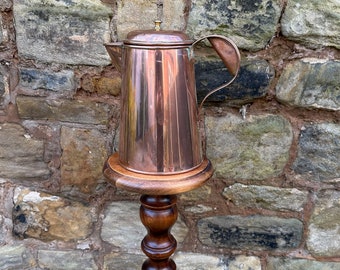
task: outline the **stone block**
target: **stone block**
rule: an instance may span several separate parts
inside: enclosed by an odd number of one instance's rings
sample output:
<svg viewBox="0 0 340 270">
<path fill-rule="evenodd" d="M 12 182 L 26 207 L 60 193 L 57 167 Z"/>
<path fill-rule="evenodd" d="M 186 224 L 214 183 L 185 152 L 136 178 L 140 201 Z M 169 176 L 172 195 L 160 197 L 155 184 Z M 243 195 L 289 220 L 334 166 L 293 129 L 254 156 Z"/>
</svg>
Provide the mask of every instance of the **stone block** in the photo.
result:
<svg viewBox="0 0 340 270">
<path fill-rule="evenodd" d="M 295 188 L 280 188 L 268 186 L 245 185 L 237 183 L 233 185 L 225 188 L 223 192 L 223 196 L 229 201 L 230 201 L 239 207 L 254 208 L 260 208 L 277 211 L 302 211 L 305 203 L 307 202 L 308 192 L 299 190 Z"/>
<path fill-rule="evenodd" d="M 305 126 L 301 132 L 299 140 L 297 157 L 292 167 L 295 172 L 302 175 L 307 179 L 314 181 L 326 181 L 335 179 L 340 177 L 340 125 L 332 123 L 319 123 Z"/>
<path fill-rule="evenodd" d="M 97 93 L 101 95 L 109 94 L 110 95 L 117 96 L 120 94 L 121 88 L 121 77 L 107 78 L 109 77 L 94 77 L 94 78 L 85 75 L 82 79 L 82 83 L 81 86 L 84 91 L 92 93 Z"/>
<path fill-rule="evenodd" d="M 139 254 L 129 254 L 123 253 L 125 254 L 117 253 L 110 253 L 112 254 L 105 255 L 104 258 L 103 270 L 121 269 L 128 270 L 133 270 L 140 269 L 143 263 L 147 258 L 143 253 L 143 255 Z"/>
<path fill-rule="evenodd" d="M 302 222 L 296 219 L 287 219 L 275 217 L 263 216 L 249 216 L 245 217 L 241 216 L 215 216 L 199 220 L 198 225 L 199 239 L 202 243 L 204 245 L 217 248 L 225 248 L 243 250 L 275 250 L 282 251 L 292 249 L 298 247 L 301 241 L 302 237 L 303 226 Z"/>
<path fill-rule="evenodd" d="M 19 74 L 20 80 L 20 86 L 23 87 L 34 90 L 38 90 L 41 89 L 50 91 L 55 92 L 67 92 L 75 90 L 75 83 L 74 72 L 70 70 L 65 70 L 57 72 L 50 71 L 46 70 L 42 70 L 25 68 L 20 68 Z"/>
<path fill-rule="evenodd" d="M 110 106 L 107 104 L 94 102 L 87 100 L 48 99 L 41 97 L 17 96 L 16 101 L 18 107 L 19 117 L 23 119 L 56 121 L 77 123 L 86 124 L 99 124 L 104 125 L 108 124 Z"/>
<path fill-rule="evenodd" d="M 332 60 L 308 59 L 304 59 L 288 64 L 285 68 L 279 79 L 276 89 L 277 99 L 283 103 L 293 106 L 313 109 L 314 108 L 320 108 L 329 110 L 340 111 L 340 75 L 340 61 Z"/>
<path fill-rule="evenodd" d="M 61 129 L 60 142 L 62 151 L 61 162 L 61 187 L 63 191 L 71 191 L 73 192 L 78 191 L 89 194 L 95 191 L 97 186 L 103 181 L 102 168 L 108 156 L 108 152 L 106 148 L 106 134 L 103 133 L 96 129 L 82 129 L 63 126 Z"/>
<path fill-rule="evenodd" d="M 245 270 L 261 270 L 261 263 L 259 257 L 249 256 L 245 256 L 241 255 L 230 258 L 227 257 L 210 255 L 197 253 L 188 253 L 180 252 L 175 254 L 174 259 L 179 269 L 184 270 L 226 270 L 224 269 L 232 270 L 236 270 L 240 269 Z"/>
<path fill-rule="evenodd" d="M 232 114 L 217 116 L 206 116 L 205 121 L 207 144 L 207 156 L 212 162 L 215 168 L 215 175 L 218 177 L 230 178 L 235 180 L 240 179 L 263 180 L 267 178 L 277 176 L 281 173 L 289 158 L 289 151 L 292 141 L 292 128 L 288 120 L 280 116 L 274 115 L 266 115 L 250 116 L 243 120 L 241 116 L 237 116 Z"/>
<path fill-rule="evenodd" d="M 340 49 L 340 38 L 339 34 L 340 30 L 339 17 L 340 9 L 338 0 L 319 1 L 315 0 L 296 0 L 294 1 L 288 1 L 281 22 L 282 34 L 288 38 L 304 44 L 311 47 L 316 47 L 333 46 Z"/>
<path fill-rule="evenodd" d="M 73 241 L 87 238 L 92 232 L 93 228 L 93 224 L 96 220 L 94 213 L 94 209 L 79 202 L 41 192 L 32 191 L 26 188 L 16 187 L 13 199 L 14 204 L 13 211 L 13 233 L 20 238 L 34 238 L 43 241 L 51 241 L 55 240 L 68 241 Z"/>
<path fill-rule="evenodd" d="M 39 266 L 43 269 L 54 269 L 73 270 L 78 269 L 93 270 L 97 270 L 98 266 L 95 263 L 92 253 L 88 252 L 74 250 L 72 251 L 45 250 L 38 250 L 38 262 Z"/>
<path fill-rule="evenodd" d="M 101 234 L 101 239 L 121 249 L 121 251 L 137 254 L 141 254 L 140 245 L 141 241 L 147 235 L 146 229 L 141 222 L 139 218 L 139 211 L 140 205 L 136 203 L 124 201 L 126 202 L 115 202 L 110 204 L 105 210 Z M 183 221 L 179 218 L 171 230 L 179 245 L 183 242 L 188 232 L 187 228 Z"/>
<path fill-rule="evenodd" d="M 33 139 L 30 135 L 26 133 L 23 127 L 17 124 L 4 123 L 6 124 L 0 124 L 0 177 L 12 179 L 44 179 L 48 177 L 50 173 L 47 164 L 43 161 L 44 151 L 44 141 Z"/>
<path fill-rule="evenodd" d="M 276 258 L 270 257 L 268 260 L 267 268 L 265 269 L 270 270 L 308 270 L 336 270 L 340 269 L 340 263 L 338 262 L 321 262 L 313 260 L 300 259 L 280 258 Z"/>
<path fill-rule="evenodd" d="M 157 8 L 156 1 L 147 1 L 131 0 L 127 1 L 121 0 L 117 0 L 117 15 L 116 17 L 117 33 L 118 40 L 122 40 L 126 38 L 127 33 L 134 30 L 154 29 L 154 21 L 158 19 L 157 12 Z M 162 29 L 173 30 L 183 30 L 185 27 L 185 10 L 187 10 L 186 1 L 182 0 L 162 0 L 163 7 L 163 11 L 161 15 L 162 23 Z"/>
<path fill-rule="evenodd" d="M 193 0 L 188 20 L 187 30 L 190 35 L 196 38 L 210 34 L 218 34 L 226 36 L 234 40 L 238 47 L 245 49 L 254 51 L 262 49 L 268 44 L 277 31 L 277 26 L 281 13 L 280 1 L 265 0 L 247 1 L 215 1 Z"/>
<path fill-rule="evenodd" d="M 271 82 L 274 76 L 274 71 L 267 61 L 263 60 L 249 60 L 242 62 L 238 76 L 232 84 L 226 88 L 220 90 L 209 97 L 207 101 L 219 102 L 223 101 L 243 104 L 252 101 L 257 98 L 261 98 L 267 94 Z M 228 73 L 221 60 L 203 59 L 195 63 L 196 84 L 198 100 L 201 101 L 208 92 L 224 84 L 232 79 L 232 76 Z"/>
<path fill-rule="evenodd" d="M 50 0 L 42 2 L 39 0 L 14 0 L 13 10 L 16 27 L 16 38 L 19 56 L 30 59 L 46 62 L 52 62 L 75 65 L 106 65 L 110 63 L 109 57 L 102 43 L 110 42 L 110 18 L 113 14 L 112 9 L 98 0 L 89 1 L 77 0 L 67 1 L 69 0 Z"/>
<path fill-rule="evenodd" d="M 333 190 L 324 190 L 319 193 L 315 207 L 313 211 L 308 229 L 307 246 L 308 250 L 316 257 L 323 257 L 321 258 L 330 257 L 340 257 L 340 214 L 340 192 Z M 336 265 L 340 266 L 340 262 Z"/>
<path fill-rule="evenodd" d="M 13 246 L 9 245 L 5 245 L 0 247 L 0 270 L 29 269 L 33 269 L 36 265 L 36 263 L 33 257 L 23 245 Z"/>
</svg>

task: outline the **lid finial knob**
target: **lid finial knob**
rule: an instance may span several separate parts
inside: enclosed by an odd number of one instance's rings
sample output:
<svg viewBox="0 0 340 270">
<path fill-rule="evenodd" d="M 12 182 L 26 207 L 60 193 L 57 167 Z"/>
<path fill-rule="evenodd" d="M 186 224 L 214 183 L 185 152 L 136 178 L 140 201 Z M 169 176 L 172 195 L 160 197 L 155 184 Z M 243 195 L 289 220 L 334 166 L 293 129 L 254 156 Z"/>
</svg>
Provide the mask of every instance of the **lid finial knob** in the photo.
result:
<svg viewBox="0 0 340 270">
<path fill-rule="evenodd" d="M 160 31 L 161 29 L 161 25 L 162 21 L 160 20 L 155 20 L 155 29 L 156 31 Z"/>
</svg>

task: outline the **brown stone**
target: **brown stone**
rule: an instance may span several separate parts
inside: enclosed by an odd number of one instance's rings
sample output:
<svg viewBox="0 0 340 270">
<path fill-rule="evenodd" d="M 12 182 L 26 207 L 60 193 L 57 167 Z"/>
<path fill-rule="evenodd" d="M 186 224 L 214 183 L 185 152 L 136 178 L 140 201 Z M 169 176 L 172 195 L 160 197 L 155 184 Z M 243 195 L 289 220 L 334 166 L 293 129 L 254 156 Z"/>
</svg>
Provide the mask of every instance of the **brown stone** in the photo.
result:
<svg viewBox="0 0 340 270">
<path fill-rule="evenodd" d="M 85 193 L 90 193 L 94 191 L 96 187 L 102 180 L 102 168 L 108 154 L 105 144 L 106 140 L 106 135 L 97 130 L 93 129 L 92 130 L 86 129 L 71 128 L 63 126 L 61 129 L 61 146 L 62 150 L 61 165 L 61 184 L 64 191 L 76 190 Z"/>
<path fill-rule="evenodd" d="M 93 225 L 95 218 L 93 215 L 93 209 L 82 204 L 82 203 L 40 192 L 33 191 L 26 188 L 17 187 L 14 194 L 13 223 L 13 232 L 18 236 L 24 238 L 35 238 L 44 241 L 51 241 L 55 240 L 70 241 L 84 239 L 91 234 Z"/>
<path fill-rule="evenodd" d="M 93 81 L 95 92 L 99 93 L 100 94 L 110 94 L 114 96 L 115 96 L 119 95 L 120 91 L 121 83 L 121 77 L 113 78 L 102 77 L 100 78 L 93 79 Z"/>
</svg>

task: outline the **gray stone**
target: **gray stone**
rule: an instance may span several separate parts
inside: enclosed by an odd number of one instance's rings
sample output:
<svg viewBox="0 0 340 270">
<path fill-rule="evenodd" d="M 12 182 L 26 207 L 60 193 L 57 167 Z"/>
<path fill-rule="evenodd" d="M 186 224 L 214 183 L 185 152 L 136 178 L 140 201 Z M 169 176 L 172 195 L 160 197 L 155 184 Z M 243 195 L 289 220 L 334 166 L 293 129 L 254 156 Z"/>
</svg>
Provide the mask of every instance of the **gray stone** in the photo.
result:
<svg viewBox="0 0 340 270">
<path fill-rule="evenodd" d="M 20 85 L 23 87 L 35 90 L 39 89 L 50 90 L 48 91 L 58 92 L 71 91 L 75 89 L 74 72 L 70 70 L 65 70 L 58 72 L 54 72 L 46 70 L 31 69 L 25 68 L 21 68 L 19 73 L 20 79 Z"/>
<path fill-rule="evenodd" d="M 69 251 L 47 250 L 39 250 L 38 255 L 39 267 L 44 269 L 65 270 L 77 270 L 81 269 L 88 270 L 95 270 L 99 267 L 96 265 L 92 254 L 88 252 L 73 250 L 75 251 Z"/>
<path fill-rule="evenodd" d="M 0 247 L 0 270 L 7 270 L 28 269 L 32 269 L 36 264 L 36 262 L 23 245 L 15 246 L 9 246 L 5 245 Z"/>
<path fill-rule="evenodd" d="M 340 125 L 329 123 L 321 123 L 319 124 L 315 124 L 304 127 L 299 138 L 298 151 L 297 157 L 293 165 L 293 168 L 295 172 L 302 175 L 309 180 L 320 181 L 325 181 L 334 179 L 340 177 Z"/>
<path fill-rule="evenodd" d="M 4 30 L 2 24 L 2 17 L 0 13 L 0 46 L 4 41 Z"/>
<path fill-rule="evenodd" d="M 20 118 L 34 120 L 44 120 L 68 122 L 87 124 L 100 124 L 104 125 L 108 124 L 109 118 L 109 105 L 101 103 L 92 102 L 88 100 L 84 100 L 48 99 L 40 97 L 18 96 L 16 99 L 19 115 Z"/>
<path fill-rule="evenodd" d="M 340 38 L 339 34 L 340 30 L 340 8 L 338 0 L 319 1 L 317 0 L 297 0 L 293 1 L 288 1 L 286 8 L 281 21 L 282 32 L 284 36 L 296 41 L 301 42 L 310 47 L 323 46 L 335 46 L 336 48 L 340 48 Z"/>
<path fill-rule="evenodd" d="M 265 269 L 270 270 L 323 270 L 336 270 L 340 269 L 340 263 L 338 262 L 321 262 L 313 260 L 299 259 L 280 258 L 276 258 L 270 257 L 268 261 L 267 268 Z"/>
<path fill-rule="evenodd" d="M 240 48 L 250 50 L 259 50 L 265 47 L 270 41 L 277 31 L 277 24 L 281 15 L 280 1 L 265 0 L 247 1 L 215 1 L 193 0 L 189 16 L 187 30 L 190 35 L 196 38 L 209 34 L 219 34 L 227 36 L 234 40 Z"/>
<path fill-rule="evenodd" d="M 336 61 L 315 59 L 304 59 L 288 64 L 285 68 L 280 78 L 276 87 L 276 91 L 277 99 L 282 102 L 289 105 L 294 106 L 308 108 L 321 108 L 331 110 L 340 111 L 340 61 Z"/>
<path fill-rule="evenodd" d="M 140 205 L 137 203 L 125 201 L 127 202 L 116 202 L 112 203 L 106 208 L 103 221 L 101 236 L 103 240 L 121 249 L 122 251 L 130 253 L 140 254 L 140 244 L 142 240 L 146 235 L 146 230 L 139 218 L 139 209 Z M 188 230 L 186 226 L 180 218 L 179 218 L 171 231 L 180 246 L 187 234 Z"/>
<path fill-rule="evenodd" d="M 292 128 L 288 120 L 280 116 L 272 115 L 249 116 L 244 120 L 239 116 L 229 114 L 225 116 L 207 116 L 205 120 L 207 143 L 207 155 L 211 160 L 214 165 L 216 176 L 225 178 L 255 180 L 263 180 L 267 178 L 277 176 L 281 173 L 289 158 L 289 151 L 292 141 Z"/>
<path fill-rule="evenodd" d="M 8 239 L 11 239 L 12 233 L 13 223 L 12 225 L 11 211 L 13 204 L 11 200 L 8 198 L 12 198 L 13 190 L 13 189 L 10 183 L 0 179 L 0 246 L 1 246 L 5 245 Z"/>
<path fill-rule="evenodd" d="M 224 189 L 223 196 L 229 201 L 233 202 L 236 206 L 240 207 L 255 208 L 260 208 L 272 210 L 277 211 L 302 211 L 305 203 L 307 202 L 308 192 L 306 191 L 301 191 L 295 188 L 280 188 L 268 186 L 245 185 L 237 183 L 233 185 Z"/>
<path fill-rule="evenodd" d="M 302 236 L 303 225 L 302 222 L 296 219 L 285 219 L 276 217 L 260 216 L 249 216 L 245 217 L 239 216 L 215 216 L 202 219 L 198 222 L 199 239 L 203 244 L 211 247 L 222 248 L 253 250 L 285 250 L 295 248 L 300 244 Z"/>
<path fill-rule="evenodd" d="M 131 0 L 127 1 L 119 0 L 115 2 L 117 2 L 116 22 L 117 28 L 117 37 L 119 41 L 125 39 L 128 32 L 135 30 L 154 29 L 154 22 L 157 18 L 157 10 L 156 1 L 147 1 Z M 186 1 L 182 0 L 162 0 L 163 8 L 161 19 L 162 21 L 161 29 L 176 30 L 183 30 L 185 27 L 185 11 L 187 8 Z M 133 13 L 136 16 L 132 16 Z"/>
<path fill-rule="evenodd" d="M 13 211 L 13 233 L 21 238 L 33 238 L 45 241 L 61 240 L 62 241 L 72 241 L 86 239 L 92 232 L 93 228 L 93 224 L 96 220 L 93 207 L 86 206 L 81 203 L 60 197 L 51 195 L 46 193 L 33 191 L 26 188 L 17 187 L 14 194 L 13 200 L 14 204 Z"/>
<path fill-rule="evenodd" d="M 242 62 L 238 76 L 232 84 L 226 88 L 220 90 L 210 96 L 206 101 L 224 101 L 236 103 L 244 103 L 252 101 L 257 98 L 260 98 L 266 95 L 270 84 L 274 76 L 274 71 L 267 61 L 263 60 L 247 60 Z M 200 102 L 208 92 L 224 84 L 232 79 L 232 76 L 228 73 L 221 60 L 213 60 L 209 59 L 197 61 L 195 65 L 196 84 L 198 99 Z"/>
<path fill-rule="evenodd" d="M 145 255 L 135 254 L 127 254 L 113 253 L 104 256 L 104 261 L 103 270 L 111 270 L 115 269 L 120 270 L 120 269 L 129 270 L 133 270 L 140 269 L 143 263 L 147 258 Z"/>
<path fill-rule="evenodd" d="M 245 256 L 241 255 L 231 258 L 223 257 L 219 257 L 211 255 L 202 254 L 196 253 L 186 253 L 180 252 L 175 254 L 174 259 L 179 270 L 232 270 L 236 270 L 240 269 L 245 270 L 261 270 L 261 263 L 259 257 L 249 256 Z"/>
<path fill-rule="evenodd" d="M 107 135 L 95 129 L 84 129 L 72 128 L 63 126 L 61 129 L 60 142 L 62 151 L 61 162 L 61 189 L 64 191 L 79 191 L 83 193 L 94 193 L 99 183 L 103 182 L 102 168 L 108 156 L 108 152 L 106 148 L 106 143 Z"/>
<path fill-rule="evenodd" d="M 10 9 L 12 5 L 12 0 L 2 0 L 0 3 L 0 9 L 1 11 L 5 11 Z"/>
<path fill-rule="evenodd" d="M 43 141 L 34 139 L 28 134 L 25 131 L 20 125 L 7 123 L 3 124 L 0 124 L 0 177 L 18 179 L 44 179 L 49 176 L 50 172 L 47 165 L 43 160 Z"/>
<path fill-rule="evenodd" d="M 69 64 L 102 65 L 106 65 L 110 63 L 109 57 L 102 43 L 110 41 L 110 18 L 113 14 L 112 9 L 98 0 L 89 1 L 77 0 L 67 1 L 69 0 L 49 0 L 42 2 L 39 0 L 14 0 L 14 4 L 13 8 L 16 27 L 16 38 L 19 55 L 22 57 L 47 62 L 52 62 Z"/>
<path fill-rule="evenodd" d="M 324 190 L 319 193 L 317 202 L 313 211 L 308 229 L 307 248 L 314 256 L 319 257 L 340 257 L 340 214 L 340 192 L 331 190 Z M 338 265 L 340 266 L 340 262 Z"/>
</svg>

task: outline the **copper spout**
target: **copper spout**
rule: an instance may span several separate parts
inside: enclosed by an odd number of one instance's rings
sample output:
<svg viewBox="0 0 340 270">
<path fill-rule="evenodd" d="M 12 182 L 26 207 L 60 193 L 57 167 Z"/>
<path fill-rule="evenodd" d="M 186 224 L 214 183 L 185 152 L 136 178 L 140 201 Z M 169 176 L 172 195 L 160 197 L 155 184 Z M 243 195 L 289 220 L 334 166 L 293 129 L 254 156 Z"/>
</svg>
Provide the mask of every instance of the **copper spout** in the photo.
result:
<svg viewBox="0 0 340 270">
<path fill-rule="evenodd" d="M 105 47 L 112 61 L 112 63 L 121 74 L 122 72 L 122 57 L 123 43 L 121 42 L 116 42 L 114 43 L 108 43 L 104 44 Z"/>
</svg>

